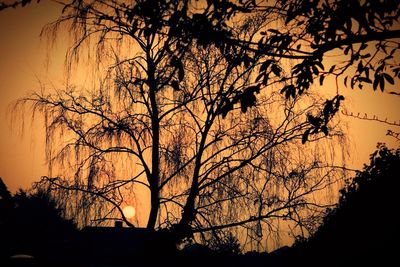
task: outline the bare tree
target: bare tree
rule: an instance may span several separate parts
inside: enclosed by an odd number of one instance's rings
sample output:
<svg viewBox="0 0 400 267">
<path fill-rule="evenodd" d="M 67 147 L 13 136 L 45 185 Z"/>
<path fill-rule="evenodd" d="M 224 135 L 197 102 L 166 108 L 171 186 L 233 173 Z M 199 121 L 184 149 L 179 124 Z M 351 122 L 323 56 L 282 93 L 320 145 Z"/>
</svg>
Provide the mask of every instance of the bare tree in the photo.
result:
<svg viewBox="0 0 400 267">
<path fill-rule="evenodd" d="M 271 22 L 268 14 L 237 18 L 233 28 L 223 24 L 225 19 L 244 7 L 233 6 L 225 10 L 222 17 L 217 6 L 189 1 L 138 1 L 131 5 L 117 1 L 75 1 L 65 5 L 62 16 L 49 29 L 57 30 L 64 22 L 75 35 L 71 52 L 78 60 L 83 43 L 95 40 L 98 59 L 113 60 L 106 76 L 95 89 L 83 91 L 68 87 L 51 94 L 37 93 L 20 101 L 32 105 L 33 111 L 43 113 L 46 128 L 47 154 L 50 168 L 58 174 L 43 178 L 43 182 L 59 193 L 60 200 L 66 201 L 71 213 L 84 224 L 112 219 L 121 218 L 129 225 L 134 226 L 123 214 L 120 206 L 128 196 L 144 188 L 149 191 L 150 210 L 147 222 L 147 228 L 169 228 L 179 240 L 199 232 L 204 239 L 209 239 L 208 233 L 217 236 L 227 229 L 243 227 L 252 240 L 260 240 L 264 233 L 277 231 L 274 221 L 282 219 L 288 221 L 288 226 L 304 232 L 312 229 L 327 206 L 332 204 L 333 199 L 325 200 L 320 195 L 328 192 L 339 179 L 341 172 L 330 166 L 334 159 L 324 151 L 344 138 L 334 122 L 329 126 L 331 141 L 326 137 L 328 128 L 318 130 L 308 144 L 304 145 L 304 133 L 316 128 L 315 119 L 325 104 L 321 99 L 306 92 L 287 99 L 276 85 L 287 82 L 276 74 L 286 71 L 271 60 L 268 69 L 271 79 L 256 79 L 261 67 L 265 70 L 266 54 L 243 47 L 220 42 L 212 33 L 253 43 L 258 37 L 258 33 Z M 331 102 L 332 108 L 338 108 L 341 98 Z"/>
</svg>

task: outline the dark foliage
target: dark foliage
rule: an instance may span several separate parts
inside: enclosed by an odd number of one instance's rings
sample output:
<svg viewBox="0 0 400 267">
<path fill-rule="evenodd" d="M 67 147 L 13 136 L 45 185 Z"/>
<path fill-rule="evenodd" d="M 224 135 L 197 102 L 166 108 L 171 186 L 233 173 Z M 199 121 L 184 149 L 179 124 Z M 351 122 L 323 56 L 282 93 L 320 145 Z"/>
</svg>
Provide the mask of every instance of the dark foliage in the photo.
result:
<svg viewBox="0 0 400 267">
<path fill-rule="evenodd" d="M 280 262 L 284 265 L 291 265 L 294 261 L 313 266 L 358 266 L 374 264 L 376 266 L 389 266 L 391 262 L 395 262 L 400 234 L 400 229 L 396 214 L 400 203 L 398 196 L 400 165 L 400 149 L 391 150 L 380 143 L 377 151 L 372 154 L 370 165 L 365 167 L 341 192 L 341 196 L 337 207 L 330 211 L 317 231 L 308 239 L 303 239 L 295 244 L 293 248 L 276 259 L 276 262 Z"/>
<path fill-rule="evenodd" d="M 10 199 L 11 198 L 11 194 L 8 189 L 7 187 L 1 178 L 0 179 L 0 200 L 3 201 L 3 200 L 6 201 Z"/>
<path fill-rule="evenodd" d="M 396 61 L 398 57 L 400 32 L 398 28 L 400 15 L 400 2 L 395 0 L 383 1 L 336 0 L 324 1 L 316 0 L 310 1 L 288 0 L 280 2 L 279 7 L 285 15 L 285 23 L 290 30 L 283 32 L 276 32 L 275 35 L 281 39 L 290 40 L 283 46 L 279 46 L 282 51 L 298 58 L 300 62 L 292 68 L 292 82 L 284 86 L 281 92 L 288 97 L 294 97 L 309 89 L 316 79 L 319 83 L 322 87 L 326 77 L 341 78 L 345 86 L 362 89 L 365 85 L 375 90 L 379 89 L 383 91 L 396 82 L 400 76 L 400 69 Z M 321 121 L 329 121 L 339 107 L 340 102 L 338 101 L 335 109 L 328 108 L 334 100 L 327 100 L 324 110 L 317 119 Z M 309 135 L 321 131 L 328 134 L 328 129 L 324 122 L 324 128 L 320 127 L 321 123 L 317 123 L 315 128 L 305 131 L 303 138 L 303 142 L 308 140 Z M 340 63 L 333 63 L 326 60 L 326 56 L 333 52 L 344 60 Z M 301 40 L 309 42 L 309 47 Z M 391 93 L 397 95 L 396 91 Z M 309 48 L 308 52 L 304 47 Z"/>
<path fill-rule="evenodd" d="M 21 190 L 12 196 L 8 191 L 1 179 L 0 180 L 1 193 L 0 198 L 0 237 L 0 258 L 3 261 L 13 255 L 20 254 L 33 255 L 39 259 L 56 257 L 61 253 L 66 253 L 64 245 L 66 239 L 71 238 L 74 232 L 74 225 L 70 220 L 65 220 L 62 216 L 62 211 L 46 192 L 38 191 L 31 193 Z"/>
</svg>

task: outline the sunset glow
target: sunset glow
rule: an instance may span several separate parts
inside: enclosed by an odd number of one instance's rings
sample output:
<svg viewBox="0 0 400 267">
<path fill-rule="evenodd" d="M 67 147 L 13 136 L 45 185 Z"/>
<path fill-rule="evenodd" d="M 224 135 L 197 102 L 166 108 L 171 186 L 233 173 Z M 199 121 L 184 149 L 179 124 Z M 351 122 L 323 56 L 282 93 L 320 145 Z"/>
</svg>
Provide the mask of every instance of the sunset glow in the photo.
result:
<svg viewBox="0 0 400 267">
<path fill-rule="evenodd" d="M 102 266 L 220 266 L 219 262 L 232 267 L 263 266 L 340 266 L 343 261 L 349 266 L 361 266 L 373 262 L 378 266 L 390 266 L 396 259 L 400 228 L 393 212 L 399 206 L 400 136 L 400 1 L 356 0 L 275 1 L 233 0 L 133 0 L 69 1 L 0 0 L 0 248 L 0 266 L 60 266 Z"/>
<path fill-rule="evenodd" d="M 123 210 L 124 216 L 129 219 L 134 217 L 136 213 L 136 211 L 134 207 L 132 206 L 126 206 Z"/>
</svg>

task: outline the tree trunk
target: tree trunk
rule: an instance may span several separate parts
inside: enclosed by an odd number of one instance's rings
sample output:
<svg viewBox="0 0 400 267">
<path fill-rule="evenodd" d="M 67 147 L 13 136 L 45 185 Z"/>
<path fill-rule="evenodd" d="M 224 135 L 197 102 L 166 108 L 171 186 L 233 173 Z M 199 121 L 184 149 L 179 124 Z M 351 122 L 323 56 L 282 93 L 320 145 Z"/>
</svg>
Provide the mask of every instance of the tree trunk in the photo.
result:
<svg viewBox="0 0 400 267">
<path fill-rule="evenodd" d="M 150 191 L 151 195 L 151 206 L 147 228 L 150 229 L 154 229 L 156 224 L 160 204 L 159 195 L 159 167 L 160 163 L 159 154 L 159 134 L 160 129 L 159 122 L 159 114 L 157 101 L 156 97 L 156 93 L 157 87 L 155 79 L 155 67 L 151 58 L 149 51 L 147 54 L 148 72 L 148 76 L 149 96 L 151 104 L 151 110 L 152 132 L 152 172 L 149 178 Z"/>
<path fill-rule="evenodd" d="M 153 185 L 150 185 L 151 201 L 151 207 L 148 221 L 147 226 L 148 229 L 154 229 L 157 221 L 158 212 L 159 208 L 159 194 L 158 185 L 157 187 L 153 187 Z"/>
<path fill-rule="evenodd" d="M 187 237 L 192 234 L 190 227 L 191 222 L 195 220 L 196 213 L 195 206 L 195 200 L 199 193 L 199 174 L 201 166 L 201 161 L 204 150 L 205 144 L 209 130 L 212 124 L 211 122 L 212 118 L 208 117 L 206 125 L 199 145 L 199 149 L 196 157 L 194 170 L 193 173 L 193 178 L 188 198 L 187 197 L 186 203 L 183 209 L 182 217 L 178 225 L 176 230 L 177 232 L 178 238 L 182 238 Z"/>
</svg>

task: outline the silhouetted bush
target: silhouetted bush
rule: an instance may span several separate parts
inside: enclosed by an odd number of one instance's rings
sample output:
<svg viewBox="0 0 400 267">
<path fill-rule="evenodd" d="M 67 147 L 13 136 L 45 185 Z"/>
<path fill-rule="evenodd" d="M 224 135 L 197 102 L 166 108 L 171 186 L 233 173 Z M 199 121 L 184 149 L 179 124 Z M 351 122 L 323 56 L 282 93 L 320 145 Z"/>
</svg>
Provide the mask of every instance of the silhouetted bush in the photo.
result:
<svg viewBox="0 0 400 267">
<path fill-rule="evenodd" d="M 316 266 L 359 266 L 363 264 L 375 264 L 382 266 L 394 259 L 400 236 L 400 225 L 397 219 L 400 201 L 398 193 L 399 188 L 400 160 L 400 149 L 391 150 L 379 143 L 377 151 L 372 154 L 370 165 L 364 167 L 363 171 L 357 173 L 355 177 L 341 190 L 341 195 L 337 207 L 329 211 L 321 226 L 310 238 L 295 245 L 291 252 L 291 258 L 297 260 L 301 258 L 304 264 Z"/>
<path fill-rule="evenodd" d="M 75 229 L 75 225 L 69 220 L 64 219 L 62 215 L 62 211 L 57 204 L 45 191 L 37 190 L 31 193 L 21 190 L 12 196 L 5 185 L 0 178 L 0 249 L 0 257 L 4 261 L 14 255 L 20 254 L 31 255 L 40 260 L 46 261 L 59 255 L 64 255 L 68 253 L 66 242 L 71 239 Z"/>
</svg>

